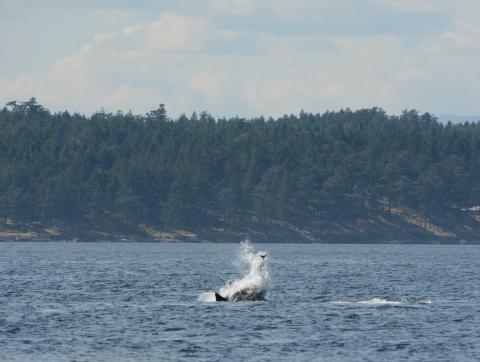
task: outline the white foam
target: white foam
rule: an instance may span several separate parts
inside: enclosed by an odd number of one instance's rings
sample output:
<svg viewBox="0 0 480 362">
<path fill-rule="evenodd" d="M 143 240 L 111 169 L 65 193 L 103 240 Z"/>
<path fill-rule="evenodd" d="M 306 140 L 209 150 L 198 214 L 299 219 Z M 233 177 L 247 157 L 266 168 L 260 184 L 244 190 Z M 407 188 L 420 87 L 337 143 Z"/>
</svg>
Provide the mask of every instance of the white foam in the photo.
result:
<svg viewBox="0 0 480 362">
<path fill-rule="evenodd" d="M 269 279 L 266 260 L 259 255 L 267 254 L 263 252 L 254 253 L 253 248 L 247 239 L 246 241 L 241 243 L 240 252 L 238 262 L 243 274 L 242 278 L 232 281 L 228 281 L 225 286 L 220 289 L 219 294 L 228 299 L 235 301 L 241 295 L 244 300 L 255 299 L 255 296 L 265 295 L 268 289 L 268 281 Z"/>
<path fill-rule="evenodd" d="M 67 314 L 67 312 L 65 309 L 51 308 L 43 308 L 39 310 L 42 314 L 48 315 L 61 314 Z"/>
<path fill-rule="evenodd" d="M 331 304 L 346 305 L 350 304 L 354 304 L 356 302 L 347 301 L 339 300 L 337 301 L 330 301 L 327 303 Z"/>
<path fill-rule="evenodd" d="M 198 296 L 197 300 L 203 302 L 214 302 L 216 301 L 215 294 L 212 292 L 203 292 Z"/>
<path fill-rule="evenodd" d="M 400 301 L 388 300 L 380 298 L 373 298 L 373 299 L 361 301 L 357 302 L 357 304 L 374 305 L 398 305 L 407 304 L 407 302 L 405 301 Z"/>
<path fill-rule="evenodd" d="M 341 300 L 328 302 L 329 304 L 346 305 L 355 305 L 353 304 L 366 305 L 378 306 L 385 305 L 409 305 L 426 304 L 430 304 L 433 302 L 429 299 L 414 301 L 410 301 L 405 299 L 397 300 L 391 300 L 380 298 L 372 298 L 372 299 L 356 301 L 347 301 Z"/>
<path fill-rule="evenodd" d="M 424 299 L 426 300 L 422 300 L 418 301 L 418 304 L 432 304 L 432 301 L 429 299 Z"/>
</svg>

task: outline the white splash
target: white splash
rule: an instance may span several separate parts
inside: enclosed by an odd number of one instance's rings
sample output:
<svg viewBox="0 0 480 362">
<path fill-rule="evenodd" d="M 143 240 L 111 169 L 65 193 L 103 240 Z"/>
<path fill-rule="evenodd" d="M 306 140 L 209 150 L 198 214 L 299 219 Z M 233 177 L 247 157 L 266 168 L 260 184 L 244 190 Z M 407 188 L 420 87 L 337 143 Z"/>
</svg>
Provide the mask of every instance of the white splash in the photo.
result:
<svg viewBox="0 0 480 362">
<path fill-rule="evenodd" d="M 203 302 L 215 302 L 216 300 L 215 293 L 211 292 L 203 292 L 198 296 L 197 300 Z"/>
<path fill-rule="evenodd" d="M 406 304 L 407 302 L 403 300 L 390 300 L 379 298 L 373 298 L 373 299 L 362 301 L 357 302 L 358 304 L 371 305 L 399 305 Z"/>
<path fill-rule="evenodd" d="M 358 304 L 361 305 L 370 305 L 374 306 L 391 305 L 393 306 L 398 305 L 408 305 L 425 304 L 429 304 L 433 303 L 429 299 L 414 301 L 410 301 L 405 299 L 399 300 L 391 300 L 380 298 L 373 298 L 368 300 L 354 301 L 345 301 L 341 300 L 337 301 L 330 301 L 329 304 L 348 305 Z"/>
<path fill-rule="evenodd" d="M 253 248 L 247 239 L 246 241 L 241 243 L 241 249 L 239 257 L 239 262 L 240 266 L 243 271 L 243 277 L 239 279 L 232 281 L 229 280 L 224 287 L 219 290 L 219 294 L 230 301 L 261 300 L 265 298 L 268 288 L 268 280 L 269 280 L 267 267 L 266 254 L 265 252 L 260 252 L 254 253 Z"/>
</svg>

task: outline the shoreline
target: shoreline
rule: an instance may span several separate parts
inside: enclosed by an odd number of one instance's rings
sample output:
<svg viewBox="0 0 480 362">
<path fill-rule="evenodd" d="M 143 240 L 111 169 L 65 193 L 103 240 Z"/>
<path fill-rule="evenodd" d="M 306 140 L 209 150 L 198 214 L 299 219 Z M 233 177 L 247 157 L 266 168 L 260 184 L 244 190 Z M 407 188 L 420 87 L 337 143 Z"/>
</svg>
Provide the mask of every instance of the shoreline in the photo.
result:
<svg viewBox="0 0 480 362">
<path fill-rule="evenodd" d="M 337 227 L 312 229 L 314 228 L 303 229 L 288 227 L 273 227 L 261 230 L 255 229 L 217 229 L 213 228 L 196 230 L 158 229 L 141 224 L 124 230 L 109 228 L 101 228 L 91 225 L 35 225 L 9 226 L 0 228 L 0 242 L 80 242 L 84 243 L 103 242 L 182 243 L 237 243 L 248 238 L 255 243 L 274 243 L 313 244 L 362 244 L 421 245 L 431 244 L 444 245 L 480 245 L 480 239 L 476 233 L 472 233 L 469 238 L 463 236 L 442 236 L 433 234 L 427 231 L 412 229 L 386 228 L 379 225 L 373 225 L 367 230 L 345 230 Z"/>
</svg>

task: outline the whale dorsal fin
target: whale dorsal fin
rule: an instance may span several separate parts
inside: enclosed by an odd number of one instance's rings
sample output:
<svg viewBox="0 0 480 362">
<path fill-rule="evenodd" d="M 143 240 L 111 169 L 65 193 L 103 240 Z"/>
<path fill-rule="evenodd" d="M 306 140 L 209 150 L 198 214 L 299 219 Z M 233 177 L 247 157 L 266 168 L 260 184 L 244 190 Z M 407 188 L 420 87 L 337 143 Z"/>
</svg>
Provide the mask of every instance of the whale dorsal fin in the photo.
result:
<svg viewBox="0 0 480 362">
<path fill-rule="evenodd" d="M 215 293 L 215 297 L 216 301 L 229 301 L 227 300 L 229 299 L 225 298 L 219 294 L 217 293 Z"/>
</svg>

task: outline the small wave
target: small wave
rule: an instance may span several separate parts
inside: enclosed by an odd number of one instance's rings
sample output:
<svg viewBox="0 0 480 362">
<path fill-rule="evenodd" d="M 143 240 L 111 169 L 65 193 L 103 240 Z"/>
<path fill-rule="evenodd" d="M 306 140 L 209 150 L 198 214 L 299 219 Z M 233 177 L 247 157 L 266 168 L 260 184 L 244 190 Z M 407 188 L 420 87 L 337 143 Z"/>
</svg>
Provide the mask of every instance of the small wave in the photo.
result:
<svg viewBox="0 0 480 362">
<path fill-rule="evenodd" d="M 67 314 L 69 312 L 65 309 L 55 308 L 48 308 L 44 307 L 46 308 L 39 308 L 38 310 L 41 314 L 46 315 Z"/>
<path fill-rule="evenodd" d="M 398 301 L 384 299 L 380 298 L 373 298 L 373 299 L 356 302 L 359 304 L 372 305 L 397 305 L 408 304 L 408 302 L 403 300 L 396 300 Z"/>
<path fill-rule="evenodd" d="M 330 301 L 327 303 L 331 304 L 346 305 L 351 304 L 355 304 L 355 302 L 339 300 L 337 301 Z"/>
<path fill-rule="evenodd" d="M 424 299 L 426 300 L 421 300 L 416 303 L 420 304 L 432 304 L 432 301 L 429 299 Z"/>
<path fill-rule="evenodd" d="M 373 298 L 368 300 L 352 301 L 347 301 L 341 300 L 328 302 L 329 304 L 344 305 L 370 305 L 375 306 L 390 305 L 394 306 L 399 305 L 407 305 L 430 304 L 433 302 L 429 299 L 414 301 L 404 299 L 398 300 L 391 300 L 380 298 Z"/>
</svg>

